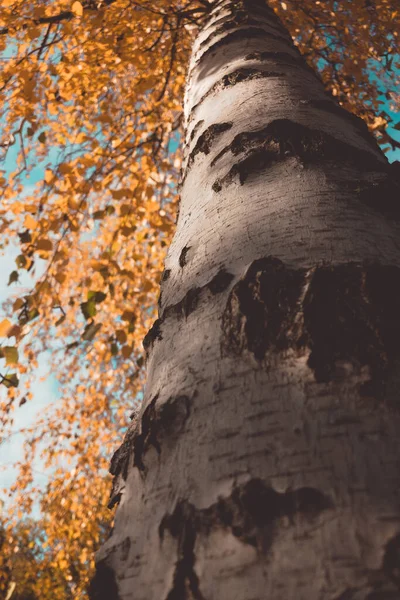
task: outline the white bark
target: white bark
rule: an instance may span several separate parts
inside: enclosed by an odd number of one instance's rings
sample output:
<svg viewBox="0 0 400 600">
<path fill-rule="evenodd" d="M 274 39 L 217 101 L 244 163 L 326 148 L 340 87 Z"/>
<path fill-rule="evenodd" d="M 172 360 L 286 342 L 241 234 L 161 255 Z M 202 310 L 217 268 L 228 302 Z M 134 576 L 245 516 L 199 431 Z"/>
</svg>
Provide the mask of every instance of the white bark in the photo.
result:
<svg viewBox="0 0 400 600">
<path fill-rule="evenodd" d="M 274 13 L 259 0 L 216 1 L 210 19 L 194 44 L 185 100 L 186 158 L 177 231 L 167 257 L 161 289 L 160 317 L 144 341 L 148 356 L 148 380 L 142 414 L 113 460 L 112 470 L 116 476 L 113 501 L 119 502 L 113 534 L 100 552 L 98 572 L 92 586 L 92 598 L 137 600 L 393 600 L 400 597 L 399 379 L 400 293 L 400 252 L 395 183 L 386 160 L 362 122 L 339 108 L 301 58 Z"/>
</svg>

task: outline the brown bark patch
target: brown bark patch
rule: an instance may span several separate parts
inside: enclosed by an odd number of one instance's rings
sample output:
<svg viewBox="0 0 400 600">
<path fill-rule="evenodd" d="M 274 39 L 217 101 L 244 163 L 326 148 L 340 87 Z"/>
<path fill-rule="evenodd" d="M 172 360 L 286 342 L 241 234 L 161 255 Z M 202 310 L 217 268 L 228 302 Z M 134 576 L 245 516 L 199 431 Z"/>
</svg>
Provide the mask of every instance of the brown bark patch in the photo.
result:
<svg viewBox="0 0 400 600">
<path fill-rule="evenodd" d="M 270 256 L 256 261 L 251 265 L 244 278 L 236 284 L 232 291 L 223 316 L 222 326 L 224 333 L 224 344 L 226 349 L 237 354 L 241 354 L 247 349 L 254 355 L 257 360 L 263 360 L 267 352 L 273 349 L 280 351 L 287 349 L 291 343 L 289 332 L 292 326 L 301 289 L 304 284 L 304 271 L 297 271 L 289 269 L 278 259 Z"/>
<path fill-rule="evenodd" d="M 120 600 L 116 578 L 113 570 L 107 565 L 106 561 L 101 561 L 96 564 L 96 569 L 95 574 L 89 586 L 88 593 L 90 600 Z"/>
<path fill-rule="evenodd" d="M 161 283 L 162 283 L 168 280 L 170 276 L 171 272 L 171 270 L 169 269 L 165 269 L 162 274 L 161 279 Z"/>
<path fill-rule="evenodd" d="M 220 123 L 214 124 L 207 128 L 199 137 L 192 151 L 189 155 L 187 169 L 191 167 L 197 155 L 201 153 L 207 155 L 209 154 L 216 139 L 223 133 L 228 130 L 232 128 L 233 124 L 232 122 L 227 122 L 225 123 Z"/>
<path fill-rule="evenodd" d="M 120 476 L 126 481 L 130 461 L 133 456 L 133 463 L 141 472 L 145 472 L 144 456 L 150 447 L 154 447 L 159 455 L 162 450 L 162 443 L 165 438 L 171 439 L 174 435 L 181 432 L 190 414 L 190 398 L 184 394 L 169 398 L 157 408 L 158 393 L 148 405 L 144 411 L 140 423 L 128 431 L 121 446 L 114 454 L 111 461 L 110 472 L 116 479 Z M 119 502 L 121 494 L 112 494 L 111 506 Z"/>
<path fill-rule="evenodd" d="M 179 264 L 182 269 L 187 263 L 187 256 L 191 247 L 189 246 L 185 246 L 182 250 L 179 257 Z"/>
<path fill-rule="evenodd" d="M 163 403 L 160 408 L 157 415 L 157 426 L 162 436 L 164 433 L 169 436 L 178 434 L 182 431 L 187 420 L 190 414 L 190 400 L 188 396 L 184 395 L 178 395 L 180 396 L 170 398 L 167 402 Z"/>
<path fill-rule="evenodd" d="M 204 120 L 199 120 L 194 127 L 191 133 L 190 137 L 190 141 L 192 141 L 194 138 L 196 134 L 201 127 L 204 123 Z"/>
<path fill-rule="evenodd" d="M 129 537 L 126 537 L 123 541 L 120 548 L 121 554 L 120 553 L 121 559 L 122 561 L 126 561 L 128 559 L 130 551 L 131 545 L 131 541 Z"/>
<path fill-rule="evenodd" d="M 162 541 L 167 530 L 170 532 L 171 536 L 179 540 L 180 562 L 184 559 L 182 551 L 183 546 L 182 541 L 183 536 L 190 532 L 190 551 L 185 564 L 194 570 L 194 552 L 197 535 L 208 535 L 212 529 L 227 529 L 237 538 L 246 544 L 252 545 L 263 554 L 267 554 L 272 545 L 277 529 L 278 521 L 283 518 L 289 519 L 289 524 L 294 524 L 297 519 L 315 519 L 321 513 L 334 507 L 330 498 L 315 488 L 302 488 L 282 493 L 277 492 L 260 479 L 252 479 L 248 483 L 234 488 L 231 495 L 225 498 L 221 498 L 213 505 L 205 509 L 197 509 L 189 503 L 184 501 L 178 503 L 174 512 L 165 516 L 160 524 L 159 533 Z M 181 582 L 184 577 L 181 572 Z"/>
<path fill-rule="evenodd" d="M 288 33 L 287 31 L 277 18 L 274 12 L 262 0 L 258 5 L 253 1 L 250 3 L 237 3 L 232 9 L 229 14 L 219 18 L 213 23 L 213 27 L 218 28 L 229 22 L 237 25 L 246 24 L 250 24 L 260 25 L 260 20 L 264 21 L 267 26 L 272 28 L 283 34 L 287 37 Z M 253 19 L 250 14 L 257 17 L 257 20 Z"/>
<path fill-rule="evenodd" d="M 161 328 L 162 320 L 158 318 L 153 324 L 143 340 L 143 347 L 147 353 L 156 340 L 162 340 Z"/>
<path fill-rule="evenodd" d="M 297 490 L 281 493 L 277 492 L 259 479 L 253 479 L 243 486 L 235 488 L 229 499 L 220 499 L 216 506 L 211 510 L 211 518 L 219 520 L 222 525 L 229 528 L 234 536 L 264 552 L 268 551 L 273 542 L 274 528 L 274 523 L 282 517 L 288 517 L 291 523 L 297 514 L 309 518 L 315 518 L 320 513 L 334 506 L 328 497 L 315 488 L 301 488 Z"/>
<path fill-rule="evenodd" d="M 209 283 L 207 287 L 211 292 L 214 295 L 221 293 L 226 289 L 227 289 L 230 284 L 234 278 L 234 275 L 228 272 L 223 268 L 218 271 L 218 272 Z"/>
<path fill-rule="evenodd" d="M 185 502 L 180 502 L 173 514 L 165 516 L 158 530 L 162 540 L 166 529 L 178 542 L 178 558 L 175 569 L 173 580 L 173 586 L 165 600 L 205 600 L 199 588 L 199 579 L 195 571 L 195 555 L 194 551 L 197 533 L 196 528 L 196 519 L 195 510 L 193 506 Z"/>
<path fill-rule="evenodd" d="M 290 39 L 287 31 L 282 28 L 278 29 L 275 25 L 261 19 L 256 20 L 250 16 L 248 11 L 238 10 L 224 19 L 220 19 L 219 22 L 214 23 L 212 31 L 208 37 L 201 43 L 199 47 L 202 48 L 209 45 L 213 38 L 215 38 L 233 30 L 241 30 L 237 28 L 244 26 L 248 28 L 252 27 L 260 29 L 260 25 L 265 24 L 266 28 L 275 30 L 275 33 L 272 33 L 266 29 L 265 31 L 266 35 L 271 36 L 275 39 L 280 39 L 287 43 Z"/>
<path fill-rule="evenodd" d="M 159 442 L 157 438 L 157 428 L 155 427 L 156 417 L 156 404 L 158 397 L 158 393 L 152 400 L 146 408 L 143 413 L 141 421 L 141 431 L 133 438 L 133 464 L 141 471 L 145 471 L 145 466 L 143 462 L 143 457 L 145 452 L 149 446 L 153 446 L 159 455 L 161 451 Z"/>
<path fill-rule="evenodd" d="M 392 581 L 400 588 L 400 534 L 391 539 L 386 546 L 383 563 L 383 570 Z"/>
<path fill-rule="evenodd" d="M 222 318 L 223 344 L 225 352 L 239 354 L 249 352 L 267 368 L 274 355 L 290 350 L 300 353 L 309 352 L 308 365 L 314 373 L 317 382 L 326 382 L 344 378 L 351 373 L 367 373 L 367 381 L 360 388 L 360 394 L 381 399 L 385 397 L 386 387 L 393 367 L 400 353 L 400 269 L 394 266 L 349 264 L 339 265 L 321 265 L 310 271 L 290 269 L 276 258 L 270 257 L 253 262 L 245 276 L 232 289 Z"/>
<path fill-rule="evenodd" d="M 274 162 L 285 160 L 290 157 L 297 157 L 304 165 L 320 163 L 322 161 L 331 161 L 335 163 L 350 163 L 362 171 L 372 170 L 385 171 L 387 167 L 371 153 L 360 150 L 351 145 L 341 141 L 322 131 L 311 129 L 288 119 L 277 119 L 261 130 L 238 134 L 228 146 L 221 151 L 213 161 L 214 165 L 225 153 L 229 152 L 233 155 L 242 157 L 223 178 L 217 180 L 212 187 L 214 191 L 218 191 L 238 178 L 242 186 L 249 176 L 266 168 Z"/>
<path fill-rule="evenodd" d="M 396 161 L 388 166 L 387 173 L 372 183 L 360 185 L 355 191 L 359 193 L 360 200 L 378 212 L 392 219 L 400 220 L 400 161 Z"/>
<path fill-rule="evenodd" d="M 222 38 L 207 48 L 200 56 L 196 64 L 201 62 L 203 63 L 206 57 L 211 56 L 219 49 L 228 44 L 236 44 L 251 39 L 256 39 L 265 38 L 274 39 L 281 42 L 285 41 L 281 35 L 268 32 L 266 29 L 254 26 L 250 26 L 245 28 L 236 30 L 227 34 Z"/>
<path fill-rule="evenodd" d="M 218 81 L 204 94 L 196 105 L 191 110 L 191 117 L 192 119 L 196 110 L 204 101 L 208 96 L 215 95 L 224 88 L 244 82 L 257 79 L 276 77 L 281 77 L 285 75 L 285 73 L 274 70 L 247 68 L 243 67 L 236 70 L 224 76 Z"/>
</svg>

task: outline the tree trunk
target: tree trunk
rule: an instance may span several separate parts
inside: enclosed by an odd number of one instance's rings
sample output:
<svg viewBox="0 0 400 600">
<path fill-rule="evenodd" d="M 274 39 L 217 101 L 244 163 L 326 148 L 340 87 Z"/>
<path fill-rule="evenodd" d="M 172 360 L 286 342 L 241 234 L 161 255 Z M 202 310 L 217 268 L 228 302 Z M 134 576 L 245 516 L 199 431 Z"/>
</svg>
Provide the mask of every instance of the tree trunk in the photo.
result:
<svg viewBox="0 0 400 600">
<path fill-rule="evenodd" d="M 92 598 L 108 600 L 391 600 L 400 599 L 400 395 L 400 253 L 396 183 L 391 168 L 362 121 L 339 107 L 301 57 L 279 19 L 262 0 L 225 0 L 214 3 L 209 19 L 194 44 L 185 99 L 186 144 L 179 220 L 162 279 L 159 317 L 143 342 L 148 355 L 148 381 L 141 414 L 113 459 L 114 488 L 111 504 L 119 502 L 113 534 L 99 553 L 97 574 L 91 585 Z"/>
</svg>

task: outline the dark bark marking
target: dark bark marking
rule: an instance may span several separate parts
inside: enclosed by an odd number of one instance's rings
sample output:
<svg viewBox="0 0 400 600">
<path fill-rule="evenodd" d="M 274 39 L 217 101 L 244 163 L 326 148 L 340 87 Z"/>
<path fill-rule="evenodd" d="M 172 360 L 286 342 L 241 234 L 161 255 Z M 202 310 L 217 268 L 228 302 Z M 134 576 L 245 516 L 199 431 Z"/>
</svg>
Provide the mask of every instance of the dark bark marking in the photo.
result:
<svg viewBox="0 0 400 600">
<path fill-rule="evenodd" d="M 287 52 L 277 51 L 257 51 L 247 54 L 244 60 L 249 61 L 254 61 L 252 60 L 262 61 L 266 60 L 281 61 L 291 66 L 293 65 L 297 67 L 302 65 L 306 65 L 301 56 L 302 55 L 295 56 Z"/>
<path fill-rule="evenodd" d="M 396 161 L 388 165 L 387 173 L 372 183 L 366 185 L 362 184 L 354 191 L 358 192 L 360 201 L 366 204 L 378 212 L 392 219 L 396 220 L 400 219 L 400 161 Z"/>
<path fill-rule="evenodd" d="M 234 275 L 230 274 L 222 267 L 215 276 L 208 283 L 201 287 L 197 287 L 191 288 L 179 302 L 175 304 L 167 306 L 164 310 L 159 320 L 162 323 L 167 318 L 174 315 L 180 317 L 188 317 L 197 307 L 200 295 L 205 291 L 208 290 L 214 295 L 221 293 L 229 286 L 230 282 L 234 279 Z"/>
<path fill-rule="evenodd" d="M 243 185 L 249 176 L 253 173 L 264 169 L 274 162 L 285 160 L 290 157 L 296 157 L 304 164 L 315 164 L 323 161 L 346 162 L 354 165 L 363 172 L 372 170 L 383 171 L 387 170 L 387 166 L 371 153 L 361 150 L 334 137 L 322 131 L 311 129 L 300 124 L 286 119 L 277 119 L 261 130 L 238 134 L 229 145 L 219 153 L 211 164 L 215 164 L 225 153 L 230 152 L 235 156 L 241 155 L 245 157 L 232 167 L 226 176 L 216 181 L 213 186 L 214 191 L 220 191 L 224 185 L 229 185 L 238 176 L 241 185 Z"/>
<path fill-rule="evenodd" d="M 220 87 L 226 87 L 236 85 L 236 84 L 256 79 L 275 77 L 280 77 L 285 75 L 284 73 L 275 71 L 270 71 L 265 69 L 261 69 L 247 68 L 242 67 L 228 74 L 223 77 L 220 83 Z"/>
<path fill-rule="evenodd" d="M 123 480 L 126 480 L 128 473 L 129 462 L 133 453 L 134 456 L 134 465 L 138 466 L 139 470 L 144 470 L 142 458 L 146 447 L 151 443 L 159 452 L 159 447 L 157 439 L 151 429 L 151 424 L 154 417 L 156 400 L 159 398 L 158 393 L 152 400 L 146 408 L 142 416 L 140 424 L 140 433 L 138 423 L 130 428 L 125 436 L 124 441 L 114 454 L 112 458 L 109 471 L 114 477 L 114 481 L 118 481 L 118 477 L 122 476 Z M 112 500 L 112 505 L 116 503 Z"/>
<path fill-rule="evenodd" d="M 159 534 L 162 541 L 165 530 L 169 530 L 172 536 L 178 540 L 178 557 L 173 578 L 173 586 L 165 600 L 205 600 L 199 588 L 199 579 L 195 571 L 195 555 L 194 551 L 197 534 L 195 519 L 195 509 L 188 503 L 182 502 L 177 505 L 173 515 L 167 515 L 162 521 L 159 528 Z"/>
<path fill-rule="evenodd" d="M 192 246 L 185 246 L 182 250 L 179 257 L 179 264 L 182 269 L 187 263 L 187 255 L 191 247 Z"/>
<path fill-rule="evenodd" d="M 208 290 L 214 295 L 221 293 L 228 287 L 234 276 L 226 271 L 223 267 L 213 278 L 210 282 L 201 287 L 194 287 L 188 290 L 184 297 L 176 304 L 167 306 L 161 312 L 161 292 L 158 301 L 160 316 L 153 324 L 143 341 L 143 346 L 147 357 L 156 340 L 163 340 L 161 327 L 166 318 L 173 316 L 178 316 L 178 318 L 186 318 L 197 308 L 200 297 L 204 290 Z M 186 256 L 191 246 L 183 248 L 179 260 L 181 268 L 186 264 Z"/>
<path fill-rule="evenodd" d="M 290 344 L 290 339 L 288 333 L 292 325 L 301 288 L 304 283 L 304 272 L 287 269 L 281 261 L 273 257 L 256 260 L 249 268 L 244 278 L 235 285 L 223 315 L 222 326 L 224 333 L 224 347 L 240 355 L 246 349 L 253 353 L 257 360 L 263 360 L 268 350 L 273 348 L 279 351 L 286 350 Z"/>
<path fill-rule="evenodd" d="M 190 168 L 194 162 L 196 156 L 200 153 L 209 154 L 212 148 L 214 142 L 216 138 L 226 131 L 232 128 L 233 124 L 231 121 L 226 123 L 222 123 L 214 124 L 207 128 L 200 136 L 194 148 L 189 156 L 187 165 L 186 169 Z"/>
<path fill-rule="evenodd" d="M 133 464 L 141 471 L 145 471 L 145 466 L 143 462 L 143 457 L 148 447 L 153 446 L 159 455 L 161 452 L 161 448 L 157 436 L 157 432 L 154 426 L 156 419 L 156 405 L 159 395 L 157 394 L 151 401 L 143 413 L 141 421 L 141 432 L 133 438 Z"/>
<path fill-rule="evenodd" d="M 220 499 L 212 515 L 213 520 L 217 517 L 221 524 L 231 529 L 234 536 L 266 553 L 273 542 L 273 527 L 275 522 L 282 517 L 287 516 L 292 522 L 296 515 L 302 515 L 309 518 L 314 518 L 320 513 L 333 507 L 331 500 L 318 490 L 311 488 L 301 488 L 297 490 L 281 493 L 277 492 L 259 479 L 253 479 L 246 484 L 235 489 L 229 499 Z"/>
<path fill-rule="evenodd" d="M 190 415 L 190 409 L 191 403 L 189 397 L 185 395 L 182 395 L 170 398 L 168 401 L 161 405 L 157 415 L 157 425 L 161 432 L 165 432 L 169 436 L 180 433 L 183 429 L 186 422 Z"/>
<path fill-rule="evenodd" d="M 160 311 L 162 304 L 162 293 L 161 289 L 158 297 L 157 302 L 157 303 L 159 311 Z"/>
<path fill-rule="evenodd" d="M 153 345 L 156 340 L 162 340 L 161 327 L 162 321 L 161 319 L 157 319 L 152 326 L 146 335 L 143 340 L 143 347 L 147 353 Z"/>
<path fill-rule="evenodd" d="M 116 450 L 111 459 L 109 471 L 114 477 L 114 482 L 118 481 L 119 476 L 121 475 L 123 480 L 127 478 L 129 462 L 134 442 L 134 439 L 137 434 L 137 426 L 129 429 L 120 447 Z M 112 491 L 109 507 L 119 502 L 121 495 L 120 493 L 116 494 L 119 496 L 118 501 L 114 502 L 113 493 Z"/>
<path fill-rule="evenodd" d="M 387 580 L 384 575 L 383 579 L 380 572 L 374 572 L 371 578 L 372 580 L 370 584 L 362 588 L 349 588 L 343 592 L 338 596 L 333 599 L 336 600 L 400 600 L 399 589 L 395 590 L 393 585 L 387 582 Z"/>
<path fill-rule="evenodd" d="M 380 600 L 399 600 L 400 595 L 398 590 L 378 590 L 380 591 L 375 591 L 367 594 L 364 598 L 361 596 L 353 598 L 355 600 L 365 600 Z"/>
<path fill-rule="evenodd" d="M 123 541 L 120 548 L 121 552 L 121 559 L 122 561 L 126 561 L 128 559 L 130 551 L 131 545 L 131 541 L 129 537 L 126 537 Z"/>
<path fill-rule="evenodd" d="M 168 280 L 170 276 L 171 272 L 171 270 L 169 269 L 165 269 L 162 274 L 161 280 L 161 284 L 162 283 Z"/>
<path fill-rule="evenodd" d="M 190 141 L 194 141 L 193 140 L 196 134 L 201 127 L 204 123 L 204 120 L 202 119 L 197 122 L 191 133 L 190 137 Z"/>
<path fill-rule="evenodd" d="M 313 488 L 302 488 L 282 493 L 277 492 L 260 479 L 253 479 L 245 484 L 234 488 L 231 495 L 226 498 L 220 498 L 216 503 L 205 509 L 196 509 L 190 502 L 182 501 L 178 503 L 172 515 L 168 514 L 163 518 L 159 528 L 160 539 L 163 540 L 166 529 L 174 538 L 181 540 L 182 532 L 191 531 L 190 566 L 194 568 L 194 548 L 197 534 L 208 535 L 211 530 L 220 528 L 227 529 L 239 540 L 254 547 L 261 553 L 266 554 L 272 546 L 277 523 L 283 517 L 289 518 L 290 523 L 294 525 L 296 518 L 314 519 L 321 513 L 334 507 L 328 496 Z M 182 556 L 180 552 L 180 561 Z"/>
<path fill-rule="evenodd" d="M 322 80 L 317 72 L 313 70 L 303 58 L 300 53 L 296 53 L 296 56 L 287 52 L 279 51 L 257 51 L 249 54 L 244 58 L 249 61 L 254 60 L 260 61 L 269 60 L 278 61 L 280 65 L 285 65 L 291 67 L 295 65 L 296 69 L 302 68 L 317 79 L 322 84 Z"/>
<path fill-rule="evenodd" d="M 335 599 L 333 600 L 353 600 L 354 598 L 355 593 L 359 590 L 355 588 L 350 588 L 342 592 L 341 592 L 339 596 L 335 597 Z"/>
<path fill-rule="evenodd" d="M 110 494 L 110 498 L 108 503 L 107 506 L 110 510 L 116 506 L 118 506 L 122 498 L 122 492 L 114 493 L 114 485 Z"/>
<path fill-rule="evenodd" d="M 284 40 L 280 35 L 269 33 L 264 29 L 259 27 L 249 27 L 244 29 L 240 29 L 227 34 L 225 37 L 211 45 L 207 50 L 203 52 L 195 64 L 198 64 L 210 56 L 213 56 L 218 49 L 228 44 L 232 43 L 236 44 L 241 41 L 245 40 L 262 38 L 273 39 L 281 42 L 284 41 L 290 42 L 288 40 Z"/>
<path fill-rule="evenodd" d="M 214 27 L 208 37 L 200 44 L 199 48 L 203 48 L 210 44 L 211 40 L 223 34 L 233 30 L 242 31 L 238 28 L 245 26 L 247 29 L 252 28 L 260 29 L 261 21 L 253 19 L 249 14 L 243 11 L 241 12 L 238 11 L 235 15 L 231 17 L 223 23 L 218 26 L 214 22 Z M 288 43 L 292 42 L 287 32 L 279 31 L 267 22 L 265 22 L 265 28 L 275 29 L 276 34 L 271 32 L 266 29 L 263 29 L 266 35 L 274 39 L 278 39 Z"/>
<path fill-rule="evenodd" d="M 342 360 L 349 361 L 355 366 L 369 365 L 371 380 L 364 385 L 362 392 L 366 395 L 382 397 L 392 358 L 398 355 L 400 347 L 400 315 L 398 309 L 400 298 L 400 270 L 396 267 L 376 265 L 371 265 L 364 268 L 354 264 L 320 267 L 314 273 L 303 303 L 304 332 L 298 341 L 299 345 L 306 345 L 312 350 L 307 364 L 314 370 L 317 381 L 330 381 L 336 374 L 335 362 Z"/>
<path fill-rule="evenodd" d="M 227 289 L 230 284 L 234 278 L 234 275 L 228 272 L 222 267 L 218 272 L 213 278 L 207 285 L 208 288 L 214 296 L 215 295 L 221 293 L 226 289 Z"/>
<path fill-rule="evenodd" d="M 385 551 L 383 562 L 383 570 L 392 581 L 400 588 L 400 534 L 394 537 L 390 540 L 386 546 Z"/>
<path fill-rule="evenodd" d="M 157 402 L 159 395 L 157 394 L 151 401 L 143 412 L 139 429 L 138 425 L 128 431 L 121 446 L 114 454 L 111 460 L 110 472 L 114 477 L 114 482 L 118 483 L 119 476 L 126 481 L 130 459 L 133 455 L 133 464 L 143 473 L 146 469 L 143 460 L 145 454 L 151 446 L 155 448 L 158 454 L 161 454 L 161 443 L 164 438 L 173 436 L 181 431 L 190 415 L 190 400 L 188 396 L 182 395 L 170 398 L 157 409 Z M 111 493 L 110 508 L 120 501 L 121 493 Z"/>
<path fill-rule="evenodd" d="M 218 81 L 204 94 L 196 105 L 191 109 L 191 114 L 193 116 L 198 106 L 199 106 L 204 102 L 206 98 L 217 93 L 227 87 L 251 80 L 258 79 L 276 77 L 281 77 L 286 74 L 282 72 L 242 67 L 224 76 Z M 214 160 L 213 162 L 210 164 L 214 164 Z"/>
<path fill-rule="evenodd" d="M 120 600 L 117 582 L 114 571 L 108 566 L 104 560 L 97 563 L 95 574 L 90 583 L 88 591 L 89 599 L 92 600 Z"/>
<path fill-rule="evenodd" d="M 253 4 L 247 6 L 246 4 L 237 6 L 227 15 L 221 17 L 212 23 L 212 28 L 218 28 L 227 22 L 233 22 L 237 25 L 246 24 L 254 24 L 259 25 L 260 19 L 264 20 L 266 25 L 285 35 L 287 39 L 288 32 L 277 18 L 276 14 L 264 3 L 257 6 Z M 258 16 L 258 21 L 252 18 L 249 13 L 253 13 L 253 16 Z"/>
<path fill-rule="evenodd" d="M 322 265 L 309 272 L 289 268 L 276 258 L 269 257 L 255 261 L 246 274 L 232 289 L 222 318 L 223 346 L 226 352 L 240 354 L 246 350 L 267 367 L 273 355 L 290 349 L 301 353 L 309 349 L 308 367 L 313 370 L 317 383 L 343 379 L 350 372 L 361 372 L 362 367 L 369 367 L 369 380 L 360 387 L 360 395 L 382 399 L 385 395 L 388 380 L 395 361 L 400 355 L 400 268 L 393 266 L 349 263 L 341 265 Z"/>
</svg>

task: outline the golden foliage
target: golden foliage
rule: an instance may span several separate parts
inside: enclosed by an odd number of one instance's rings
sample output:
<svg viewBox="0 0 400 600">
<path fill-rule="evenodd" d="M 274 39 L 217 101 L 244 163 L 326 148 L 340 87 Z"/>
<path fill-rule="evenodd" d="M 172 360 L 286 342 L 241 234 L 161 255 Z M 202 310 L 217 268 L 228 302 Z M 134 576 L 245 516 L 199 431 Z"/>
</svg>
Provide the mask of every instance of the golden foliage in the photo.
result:
<svg viewBox="0 0 400 600">
<path fill-rule="evenodd" d="M 31 396 L 30 385 L 41 351 L 50 350 L 51 368 L 58 378 L 60 398 L 26 433 L 25 456 L 17 480 L 9 492 L 11 497 L 4 523 L 3 572 L 11 562 L 21 585 L 34 585 L 33 593 L 42 599 L 84 598 L 93 562 L 93 553 L 110 525 L 113 516 L 106 508 L 108 492 L 107 466 L 141 394 L 143 357 L 141 342 L 154 316 L 164 251 L 174 229 L 180 156 L 178 145 L 185 73 L 193 37 L 209 8 L 206 0 L 169 1 L 165 0 L 31 0 L 2 0 L 0 12 L 0 114 L 2 126 L 0 144 L 2 152 L 0 226 L 3 246 L 19 247 L 15 268 L 8 274 L 11 291 L 25 271 L 33 277 L 32 290 L 14 295 L 0 324 L 3 439 Z M 381 141 L 396 144 L 385 131 L 390 118 L 385 102 L 397 103 L 399 11 L 396 0 L 285 0 L 270 0 L 312 65 L 318 69 L 328 88 L 345 107 L 362 116 Z M 50 477 L 44 490 L 36 487 L 32 461 L 39 454 Z M 29 513 L 34 502 L 40 506 L 40 517 L 33 538 L 23 516 Z M 13 543 L 17 535 L 36 551 L 20 559 L 25 568 L 14 566 L 21 545 Z"/>
</svg>

